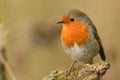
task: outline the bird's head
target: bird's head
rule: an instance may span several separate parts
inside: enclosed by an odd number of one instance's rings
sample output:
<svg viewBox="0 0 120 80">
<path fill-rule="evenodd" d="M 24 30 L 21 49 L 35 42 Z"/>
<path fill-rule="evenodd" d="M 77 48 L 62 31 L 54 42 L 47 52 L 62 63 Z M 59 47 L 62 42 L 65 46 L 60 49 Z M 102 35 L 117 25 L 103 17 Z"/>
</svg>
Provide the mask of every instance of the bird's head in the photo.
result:
<svg viewBox="0 0 120 80">
<path fill-rule="evenodd" d="M 81 11 L 77 10 L 71 10 L 71 11 L 67 13 L 67 14 L 63 16 L 61 20 L 56 23 L 60 24 L 62 23 L 63 24 L 69 24 L 79 22 L 77 23 L 87 24 L 91 21 L 90 20 L 87 16 L 86 14 Z"/>
</svg>

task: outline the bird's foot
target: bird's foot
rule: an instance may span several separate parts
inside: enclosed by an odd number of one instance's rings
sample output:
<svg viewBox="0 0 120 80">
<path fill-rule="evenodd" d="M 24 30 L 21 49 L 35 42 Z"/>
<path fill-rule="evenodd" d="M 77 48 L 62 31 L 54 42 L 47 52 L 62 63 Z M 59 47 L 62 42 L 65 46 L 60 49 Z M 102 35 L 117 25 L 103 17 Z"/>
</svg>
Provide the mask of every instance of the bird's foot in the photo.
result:
<svg viewBox="0 0 120 80">
<path fill-rule="evenodd" d="M 69 76 L 71 72 L 74 68 L 75 63 L 77 63 L 77 61 L 75 61 L 71 64 L 70 68 L 66 71 L 66 76 Z"/>
</svg>

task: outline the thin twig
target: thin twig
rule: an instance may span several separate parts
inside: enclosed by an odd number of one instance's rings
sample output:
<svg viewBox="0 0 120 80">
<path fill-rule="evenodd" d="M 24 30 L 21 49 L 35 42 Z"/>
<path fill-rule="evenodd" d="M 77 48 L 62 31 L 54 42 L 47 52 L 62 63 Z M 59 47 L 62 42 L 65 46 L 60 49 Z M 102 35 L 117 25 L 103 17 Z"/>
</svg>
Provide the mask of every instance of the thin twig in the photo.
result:
<svg viewBox="0 0 120 80">
<path fill-rule="evenodd" d="M 3 57 L 1 52 L 0 54 L 0 59 L 3 64 L 4 65 L 6 69 L 13 79 L 14 80 L 18 80 L 16 78 L 9 65 Z"/>
</svg>

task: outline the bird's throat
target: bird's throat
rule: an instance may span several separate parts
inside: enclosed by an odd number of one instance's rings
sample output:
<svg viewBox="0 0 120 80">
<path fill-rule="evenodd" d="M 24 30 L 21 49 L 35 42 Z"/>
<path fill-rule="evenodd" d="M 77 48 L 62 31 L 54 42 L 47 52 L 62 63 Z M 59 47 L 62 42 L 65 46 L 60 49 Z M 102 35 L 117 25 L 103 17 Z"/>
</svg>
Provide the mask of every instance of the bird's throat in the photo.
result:
<svg viewBox="0 0 120 80">
<path fill-rule="evenodd" d="M 89 32 L 86 26 L 87 25 L 82 24 L 78 22 L 73 22 L 64 24 L 63 25 L 62 35 L 61 36 L 63 41 L 65 45 L 69 48 L 73 47 L 75 43 L 79 45 L 80 46 L 85 45 L 86 44 L 89 37 Z"/>
</svg>

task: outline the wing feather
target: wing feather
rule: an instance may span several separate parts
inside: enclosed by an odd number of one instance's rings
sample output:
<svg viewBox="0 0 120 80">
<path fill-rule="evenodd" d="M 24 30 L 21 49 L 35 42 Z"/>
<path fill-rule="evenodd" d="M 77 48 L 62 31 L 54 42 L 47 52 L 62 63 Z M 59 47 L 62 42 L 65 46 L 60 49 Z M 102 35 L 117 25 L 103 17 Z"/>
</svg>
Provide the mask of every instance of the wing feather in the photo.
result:
<svg viewBox="0 0 120 80">
<path fill-rule="evenodd" d="M 100 38 L 97 32 L 96 28 L 92 22 L 90 22 L 90 24 L 93 30 L 92 31 L 95 38 L 98 43 L 100 48 L 99 49 L 99 54 L 102 60 L 105 61 L 106 59 L 106 58 L 103 46 Z"/>
</svg>

